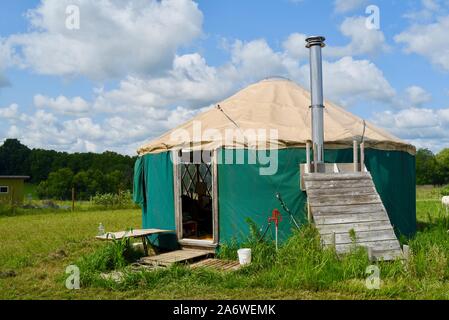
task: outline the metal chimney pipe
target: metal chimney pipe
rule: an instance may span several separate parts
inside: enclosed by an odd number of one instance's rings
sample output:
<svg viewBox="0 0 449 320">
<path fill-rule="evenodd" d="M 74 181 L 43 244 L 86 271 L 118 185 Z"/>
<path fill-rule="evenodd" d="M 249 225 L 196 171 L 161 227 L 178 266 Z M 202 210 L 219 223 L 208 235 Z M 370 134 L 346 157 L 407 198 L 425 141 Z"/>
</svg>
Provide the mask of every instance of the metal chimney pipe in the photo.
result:
<svg viewBox="0 0 449 320">
<path fill-rule="evenodd" d="M 314 36 L 306 39 L 306 48 L 310 48 L 310 73 L 311 95 L 312 123 L 312 138 L 315 162 L 315 166 L 324 163 L 324 127 L 323 112 L 324 108 L 323 89 L 322 64 L 322 48 L 325 47 L 325 38 L 321 36 Z"/>
</svg>

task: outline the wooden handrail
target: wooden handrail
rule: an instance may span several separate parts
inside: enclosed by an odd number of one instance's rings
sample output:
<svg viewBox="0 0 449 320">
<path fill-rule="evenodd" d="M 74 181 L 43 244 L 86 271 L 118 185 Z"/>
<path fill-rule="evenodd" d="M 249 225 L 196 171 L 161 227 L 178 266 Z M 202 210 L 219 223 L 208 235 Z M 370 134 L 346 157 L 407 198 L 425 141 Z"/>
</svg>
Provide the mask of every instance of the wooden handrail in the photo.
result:
<svg viewBox="0 0 449 320">
<path fill-rule="evenodd" d="M 311 166 L 310 149 L 310 142 L 307 142 L 306 145 L 306 170 L 307 172 L 305 173 L 311 173 Z"/>
<path fill-rule="evenodd" d="M 363 141 L 360 146 L 360 155 L 361 153 L 360 160 L 360 169 L 362 172 L 365 171 L 365 144 Z"/>
<path fill-rule="evenodd" d="M 358 144 L 356 140 L 354 140 L 353 143 L 353 156 L 354 172 L 358 172 L 359 171 L 358 160 Z"/>
</svg>

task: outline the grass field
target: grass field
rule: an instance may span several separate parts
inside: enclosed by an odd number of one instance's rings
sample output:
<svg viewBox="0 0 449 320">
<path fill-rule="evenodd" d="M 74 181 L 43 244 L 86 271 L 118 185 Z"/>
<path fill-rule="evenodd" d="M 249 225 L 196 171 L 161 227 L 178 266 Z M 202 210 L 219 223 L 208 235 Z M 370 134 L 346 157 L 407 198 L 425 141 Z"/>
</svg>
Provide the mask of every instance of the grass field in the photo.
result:
<svg viewBox="0 0 449 320">
<path fill-rule="evenodd" d="M 381 290 L 368 290 L 365 285 L 365 268 L 370 264 L 363 254 L 356 253 L 340 261 L 330 252 L 321 250 L 314 237 L 304 230 L 283 247 L 277 256 L 270 245 L 255 247 L 255 262 L 252 267 L 236 273 L 225 274 L 203 270 L 191 271 L 181 266 L 157 272 L 125 273 L 125 280 L 120 284 L 108 281 L 91 280 L 83 283 L 81 290 L 71 291 L 65 288 L 65 269 L 68 265 L 85 261 L 97 263 L 105 253 L 106 244 L 93 240 L 100 222 L 104 224 L 107 230 L 120 230 L 140 227 L 141 219 L 140 210 L 57 212 L 44 211 L 24 213 L 14 216 L 0 216 L 0 299 L 449 299 L 449 223 L 439 201 L 439 193 L 432 188 L 420 188 L 417 196 L 418 220 L 421 230 L 416 237 L 410 241 L 414 254 L 409 264 L 404 265 L 400 262 L 380 264 L 382 283 Z"/>
</svg>

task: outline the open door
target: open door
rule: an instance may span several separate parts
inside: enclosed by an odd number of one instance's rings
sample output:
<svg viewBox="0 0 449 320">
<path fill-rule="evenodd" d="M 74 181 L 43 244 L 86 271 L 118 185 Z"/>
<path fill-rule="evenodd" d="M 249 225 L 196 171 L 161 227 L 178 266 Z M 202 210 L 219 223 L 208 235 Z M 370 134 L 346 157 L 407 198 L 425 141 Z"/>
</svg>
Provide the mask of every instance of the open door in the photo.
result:
<svg viewBox="0 0 449 320">
<path fill-rule="evenodd" d="M 179 160 L 175 165 L 175 204 L 177 228 L 178 239 L 181 245 L 187 245 L 212 247 L 218 244 L 218 225 L 216 174 L 216 161 L 214 161 L 214 156 L 215 152 L 205 151 L 200 152 L 180 151 L 178 155 Z"/>
</svg>

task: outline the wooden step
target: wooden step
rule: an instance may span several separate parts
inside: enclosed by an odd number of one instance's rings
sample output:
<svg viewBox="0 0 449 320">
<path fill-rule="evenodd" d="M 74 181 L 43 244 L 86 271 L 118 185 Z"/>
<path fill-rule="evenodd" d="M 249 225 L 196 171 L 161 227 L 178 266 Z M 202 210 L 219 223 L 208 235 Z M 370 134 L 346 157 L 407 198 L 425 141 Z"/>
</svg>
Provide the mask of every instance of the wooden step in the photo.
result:
<svg viewBox="0 0 449 320">
<path fill-rule="evenodd" d="M 309 200 L 310 207 L 313 209 L 312 211 L 314 215 L 340 214 L 348 214 L 367 213 L 383 211 L 383 206 L 381 203 L 369 204 L 358 204 L 342 206 L 315 206 L 314 202 Z"/>
<path fill-rule="evenodd" d="M 361 223 L 368 222 L 385 221 L 389 222 L 389 219 L 386 213 L 380 212 L 373 213 L 350 214 L 328 215 L 321 215 L 314 217 L 315 224 L 320 225 L 327 225 L 344 224 Z"/>
<path fill-rule="evenodd" d="M 139 263 L 157 266 L 169 266 L 176 263 L 188 263 L 200 259 L 204 259 L 214 255 L 210 253 L 212 252 L 201 250 L 184 249 L 182 250 L 178 250 L 158 255 L 147 257 L 140 259 Z"/>
<path fill-rule="evenodd" d="M 382 204 L 380 197 L 376 194 L 371 194 L 367 195 L 355 195 L 335 196 L 331 195 L 316 197 L 309 197 L 309 201 L 312 203 L 314 207 L 345 206 L 367 204 Z"/>
<path fill-rule="evenodd" d="M 305 180 L 306 190 L 323 189 L 330 189 L 353 188 L 358 188 L 371 187 L 372 183 L 368 180 L 345 180 L 341 181 L 331 180 L 311 181 Z"/>
<path fill-rule="evenodd" d="M 348 233 L 352 230 L 357 233 L 368 231 L 393 230 L 393 229 L 389 221 L 385 220 L 381 221 L 375 221 L 371 222 L 349 223 L 342 224 L 320 225 L 319 227 L 319 231 L 322 237 L 323 236 L 334 233 Z"/>
<path fill-rule="evenodd" d="M 369 173 L 365 172 L 357 172 L 355 173 L 320 173 L 304 174 L 304 177 L 305 181 L 331 181 L 352 180 L 371 180 L 371 177 Z"/>
<path fill-rule="evenodd" d="M 356 242 L 355 246 L 356 245 L 362 247 L 370 247 L 375 251 L 395 251 L 397 250 L 399 245 L 397 239 L 393 239 L 395 240 L 388 240 L 366 241 Z M 349 252 L 354 249 L 354 244 L 350 243 L 348 244 L 338 244 L 336 245 L 336 249 L 338 253 L 344 253 Z"/>
<path fill-rule="evenodd" d="M 231 261 L 215 259 L 206 259 L 193 264 L 190 267 L 193 269 L 204 268 L 209 269 L 213 269 L 215 270 L 228 272 L 229 271 L 235 271 L 240 270 L 241 266 L 238 261 Z"/>
<path fill-rule="evenodd" d="M 356 232 L 356 237 L 355 241 L 360 244 L 363 243 L 373 242 L 377 241 L 381 241 L 396 240 L 396 236 L 392 228 L 391 229 L 372 231 Z M 344 233 L 335 233 L 335 243 L 334 240 L 334 236 L 330 234 L 324 235 L 321 237 L 324 244 L 328 245 L 333 244 L 340 245 L 349 244 L 353 243 L 354 239 L 351 239 L 350 232 Z"/>
<path fill-rule="evenodd" d="M 334 196 L 338 196 L 359 195 L 372 194 L 376 193 L 376 192 L 375 188 L 366 186 L 367 187 L 362 187 L 356 188 L 352 187 L 348 188 L 337 188 L 332 191 L 332 195 Z M 309 197 L 314 197 L 325 196 L 329 195 L 329 190 L 327 189 L 311 189 L 307 192 Z"/>
<path fill-rule="evenodd" d="M 368 248 L 376 260 L 392 260 L 402 257 L 402 251 L 387 213 L 369 172 L 362 173 L 345 173 L 305 174 L 303 178 L 308 198 L 309 209 L 319 232 L 324 246 L 335 246 L 337 253 L 342 254 L 350 252 L 357 246 Z M 355 239 L 350 235 L 355 233 Z"/>
</svg>

